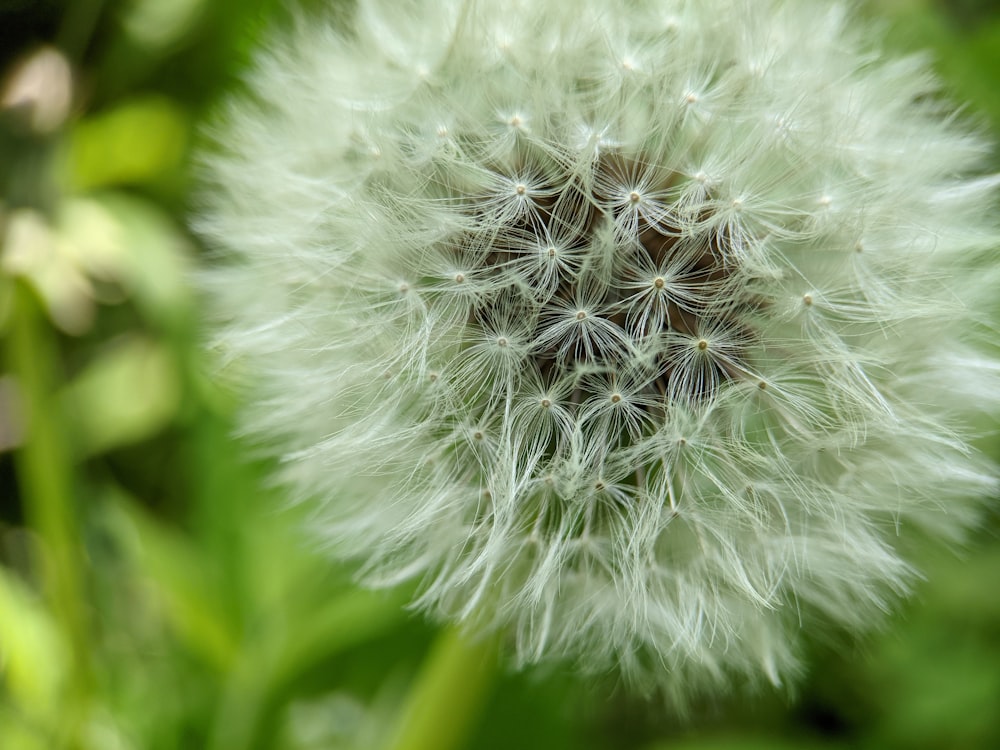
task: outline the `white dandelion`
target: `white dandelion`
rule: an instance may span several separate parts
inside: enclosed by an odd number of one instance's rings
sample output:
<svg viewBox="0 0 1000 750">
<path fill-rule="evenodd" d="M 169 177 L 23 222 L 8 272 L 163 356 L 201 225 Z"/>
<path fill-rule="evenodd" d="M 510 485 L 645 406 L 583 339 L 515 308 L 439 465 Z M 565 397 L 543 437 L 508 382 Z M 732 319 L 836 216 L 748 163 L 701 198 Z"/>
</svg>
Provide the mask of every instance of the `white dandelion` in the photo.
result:
<svg viewBox="0 0 1000 750">
<path fill-rule="evenodd" d="M 997 179 L 976 177 L 989 147 L 949 117 L 923 62 L 883 57 L 842 8 L 803 2 L 716 0 L 383 3 L 361 0 L 349 31 L 314 21 L 274 40 L 249 78 L 252 95 L 230 104 L 206 165 L 209 190 L 197 226 L 220 258 L 205 276 L 217 345 L 249 379 L 244 429 L 281 459 L 279 473 L 295 499 L 315 504 L 318 529 L 337 555 L 359 561 L 362 581 L 377 586 L 418 579 L 420 608 L 481 630 L 507 632 L 519 663 L 571 659 L 588 672 L 617 666 L 627 678 L 678 696 L 763 677 L 776 683 L 797 670 L 795 642 L 814 627 L 869 628 L 915 576 L 900 550 L 927 537 L 957 539 L 997 486 L 995 468 L 968 445 L 976 415 L 998 408 L 998 367 L 984 343 L 998 233 L 993 200 Z"/>
</svg>

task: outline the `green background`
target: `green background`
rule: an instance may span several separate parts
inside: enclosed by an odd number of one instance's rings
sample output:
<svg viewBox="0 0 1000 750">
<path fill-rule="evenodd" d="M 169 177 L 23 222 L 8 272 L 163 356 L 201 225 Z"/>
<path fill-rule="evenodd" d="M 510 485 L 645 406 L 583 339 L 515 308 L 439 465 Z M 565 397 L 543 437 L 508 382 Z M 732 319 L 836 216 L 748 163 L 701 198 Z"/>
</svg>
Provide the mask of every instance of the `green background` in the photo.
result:
<svg viewBox="0 0 1000 750">
<path fill-rule="evenodd" d="M 485 645 L 469 647 L 403 608 L 408 592 L 370 593 L 352 587 L 349 575 L 303 541 L 304 510 L 287 508 L 266 482 L 267 469 L 232 437 L 235 397 L 212 382 L 200 340 L 198 303 L 188 280 L 202 250 L 187 228 L 200 128 L 225 93 L 236 89 L 262 31 L 288 14 L 279 0 L 0 0 L 0 99 L 10 91 L 20 66 L 46 44 L 59 48 L 72 65 L 73 107 L 56 127 L 40 125 L 31 104 L 0 107 L 0 580 L 0 749 L 229 749 L 520 748 L 529 749 L 1000 748 L 1000 525 L 995 507 L 986 525 L 963 550 L 931 551 L 918 563 L 928 579 L 879 631 L 860 641 L 836 634 L 809 645 L 807 674 L 792 689 L 749 695 L 740 691 L 696 706 L 684 720 L 659 701 L 628 693 L 614 678 L 582 680 L 564 667 L 513 673 Z M 890 47 L 931 52 L 948 93 L 974 127 L 1000 134 L 1000 7 L 983 1 L 881 0 L 858 11 L 887 28 Z M 36 100 L 59 103 L 58 70 L 34 89 Z M 981 447 L 997 455 L 996 437 L 985 437 Z"/>
</svg>

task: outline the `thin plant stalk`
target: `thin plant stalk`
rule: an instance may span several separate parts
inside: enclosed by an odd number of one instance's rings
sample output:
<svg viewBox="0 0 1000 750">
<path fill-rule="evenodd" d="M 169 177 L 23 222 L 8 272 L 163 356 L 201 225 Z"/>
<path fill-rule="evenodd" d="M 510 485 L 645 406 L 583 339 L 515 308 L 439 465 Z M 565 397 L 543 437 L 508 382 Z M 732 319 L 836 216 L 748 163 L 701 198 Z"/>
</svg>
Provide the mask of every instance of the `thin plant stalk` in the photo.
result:
<svg viewBox="0 0 1000 750">
<path fill-rule="evenodd" d="M 498 667 L 495 645 L 492 639 L 470 640 L 456 629 L 446 629 L 439 636 L 419 673 L 403 707 L 395 732 L 385 750 L 457 750 L 464 747 L 490 695 Z"/>
<path fill-rule="evenodd" d="M 85 602 L 84 559 L 77 510 L 74 503 L 74 470 L 65 438 L 66 428 L 55 396 L 60 380 L 58 355 L 53 331 L 45 322 L 38 300 L 23 282 L 13 284 L 14 306 L 6 339 L 6 364 L 17 380 L 26 428 L 25 440 L 15 456 L 18 479 L 26 522 L 39 536 L 42 549 L 42 579 L 46 595 L 71 652 L 68 711 L 60 720 L 63 732 L 61 746 L 76 747 L 84 718 L 85 706 L 92 682 L 89 632 Z"/>
</svg>

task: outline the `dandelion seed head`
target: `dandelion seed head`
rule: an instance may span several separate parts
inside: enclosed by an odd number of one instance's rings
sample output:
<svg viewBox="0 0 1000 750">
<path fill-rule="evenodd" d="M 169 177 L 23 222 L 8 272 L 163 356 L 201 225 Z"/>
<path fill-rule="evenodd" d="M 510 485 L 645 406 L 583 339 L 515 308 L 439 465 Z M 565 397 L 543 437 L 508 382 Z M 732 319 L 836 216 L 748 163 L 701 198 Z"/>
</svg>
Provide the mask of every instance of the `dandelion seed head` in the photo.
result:
<svg viewBox="0 0 1000 750">
<path fill-rule="evenodd" d="M 205 157 L 209 189 L 196 227 L 221 257 L 204 276 L 219 345 L 251 376 L 243 430 L 280 457 L 279 474 L 296 500 L 315 504 L 320 532 L 336 555 L 358 561 L 360 580 L 374 587 L 419 580 L 418 606 L 440 617 L 508 635 L 516 664 L 569 658 L 591 673 L 617 668 L 630 680 L 683 699 L 739 681 L 780 681 L 796 674 L 800 622 L 866 631 L 915 575 L 900 551 L 896 534 L 955 539 L 997 488 L 995 467 L 968 446 L 974 415 L 998 408 L 1000 366 L 988 355 L 977 307 L 989 302 L 993 285 L 976 269 L 994 260 L 999 234 L 991 208 L 996 180 L 973 178 L 988 147 L 927 102 L 927 71 L 876 56 L 870 39 L 837 14 L 807 2 L 533 2 L 512 13 L 486 2 L 361 2 L 350 34 L 311 22 L 274 41 L 248 80 L 254 95 L 228 106 L 217 149 Z M 813 44 L 801 45 L 802 29 L 817 29 Z"/>
</svg>

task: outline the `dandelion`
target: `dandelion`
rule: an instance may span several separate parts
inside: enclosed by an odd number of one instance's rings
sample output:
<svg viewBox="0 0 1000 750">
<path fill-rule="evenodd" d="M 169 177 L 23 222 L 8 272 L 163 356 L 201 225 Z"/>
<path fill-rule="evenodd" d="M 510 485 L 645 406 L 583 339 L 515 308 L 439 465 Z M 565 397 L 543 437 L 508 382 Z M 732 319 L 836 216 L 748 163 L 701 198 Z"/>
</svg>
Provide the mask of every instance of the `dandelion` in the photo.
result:
<svg viewBox="0 0 1000 750">
<path fill-rule="evenodd" d="M 780 681 L 797 670 L 796 641 L 821 623 L 857 632 L 869 628 L 916 575 L 902 551 L 926 538 L 957 540 L 997 485 L 995 468 L 968 445 L 974 416 L 998 406 L 997 362 L 985 354 L 983 312 L 994 285 L 983 275 L 1000 237 L 990 217 L 996 178 L 973 178 L 989 148 L 950 119 L 921 60 L 882 58 L 867 36 L 850 26 L 847 9 L 804 2 L 468 2 L 359 3 L 349 31 L 313 21 L 276 40 L 249 77 L 252 95 L 231 104 L 206 165 L 211 189 L 197 227 L 221 257 L 206 277 L 219 349 L 249 377 L 245 430 L 281 459 L 278 472 L 294 496 L 316 507 L 317 527 L 338 555 L 360 561 L 360 578 L 372 587 L 419 580 L 418 607 L 485 631 L 508 633 L 519 663 L 571 659 L 587 672 L 618 668 L 631 680 L 683 696 L 745 680 Z"/>
</svg>

